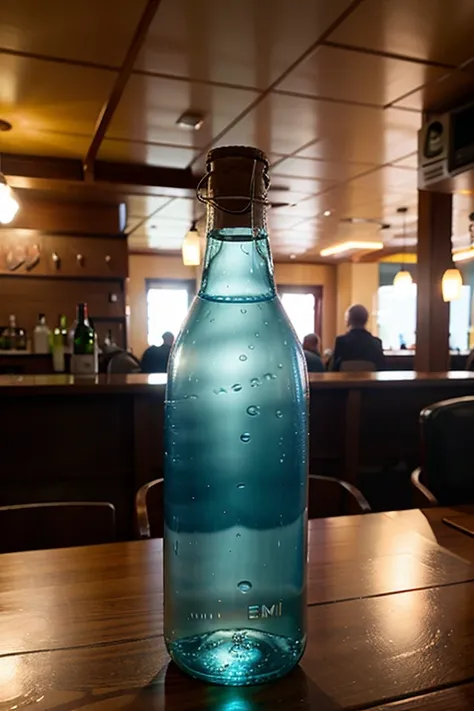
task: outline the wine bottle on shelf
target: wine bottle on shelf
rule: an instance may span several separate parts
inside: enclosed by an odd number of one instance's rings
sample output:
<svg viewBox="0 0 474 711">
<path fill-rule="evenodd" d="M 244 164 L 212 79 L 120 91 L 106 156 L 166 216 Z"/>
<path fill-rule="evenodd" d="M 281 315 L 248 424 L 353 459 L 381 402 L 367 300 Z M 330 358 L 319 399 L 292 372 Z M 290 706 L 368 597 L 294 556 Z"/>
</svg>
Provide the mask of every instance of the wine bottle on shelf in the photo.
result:
<svg viewBox="0 0 474 711">
<path fill-rule="evenodd" d="M 59 315 L 58 324 L 54 330 L 52 336 L 52 347 L 53 367 L 54 371 L 60 373 L 65 371 L 65 354 L 67 347 L 68 340 L 66 324 L 66 317 L 63 315 Z"/>
<path fill-rule="evenodd" d="M 80 302 L 77 306 L 77 324 L 74 332 L 72 356 L 71 357 L 71 373 L 77 375 L 95 375 L 98 371 L 98 352 L 96 342 L 96 334 L 88 319 L 87 304 Z"/>
<path fill-rule="evenodd" d="M 48 354 L 50 351 L 50 330 L 46 323 L 46 318 L 44 313 L 40 313 L 38 316 L 38 322 L 33 331 L 33 351 L 37 354 Z"/>
<path fill-rule="evenodd" d="M 9 324 L 3 333 L 4 343 L 4 350 L 17 350 L 17 335 L 16 316 L 13 314 L 9 314 Z"/>
</svg>

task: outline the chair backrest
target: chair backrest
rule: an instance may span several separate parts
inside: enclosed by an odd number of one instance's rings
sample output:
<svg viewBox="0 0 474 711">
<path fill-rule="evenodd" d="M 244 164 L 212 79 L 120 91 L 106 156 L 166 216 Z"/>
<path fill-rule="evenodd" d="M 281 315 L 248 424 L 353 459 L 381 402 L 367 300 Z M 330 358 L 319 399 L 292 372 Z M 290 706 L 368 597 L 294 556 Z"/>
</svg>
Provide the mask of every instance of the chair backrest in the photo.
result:
<svg viewBox="0 0 474 711">
<path fill-rule="evenodd" d="M 339 368 L 340 372 L 376 372 L 376 365 L 372 361 L 358 360 L 348 360 L 346 361 L 341 361 Z"/>
<path fill-rule="evenodd" d="M 107 365 L 107 374 L 119 374 L 140 373 L 141 369 L 139 361 L 130 353 L 123 351 L 124 352 L 119 352 L 112 356 Z"/>
<path fill-rule="evenodd" d="M 164 519 L 163 492 L 163 479 L 156 479 L 145 484 L 139 489 L 136 495 L 135 500 L 136 519 L 137 531 L 139 538 L 163 537 Z"/>
<path fill-rule="evenodd" d="M 115 508 L 110 502 L 57 502 L 53 503 L 38 503 L 0 507 L 0 553 L 19 551 L 85 545 L 110 542 L 116 539 Z"/>
<path fill-rule="evenodd" d="M 474 502 L 474 397 L 463 397 L 436 403 L 424 409 L 420 414 L 422 449 L 422 482 L 434 495 L 441 505 L 450 505 Z"/>
<path fill-rule="evenodd" d="M 371 507 L 360 491 L 354 486 L 345 481 L 323 476 L 309 475 L 309 482 L 308 505 L 308 518 L 310 519 L 334 516 L 367 513 L 371 513 Z"/>
<path fill-rule="evenodd" d="M 367 513 L 371 512 L 371 508 L 366 499 L 357 488 L 347 482 L 329 477 L 309 475 L 308 515 L 309 519 L 333 516 Z M 163 479 L 156 479 L 142 486 L 136 494 L 136 513 L 137 533 L 140 538 L 163 537 L 164 516 L 163 511 Z"/>
</svg>

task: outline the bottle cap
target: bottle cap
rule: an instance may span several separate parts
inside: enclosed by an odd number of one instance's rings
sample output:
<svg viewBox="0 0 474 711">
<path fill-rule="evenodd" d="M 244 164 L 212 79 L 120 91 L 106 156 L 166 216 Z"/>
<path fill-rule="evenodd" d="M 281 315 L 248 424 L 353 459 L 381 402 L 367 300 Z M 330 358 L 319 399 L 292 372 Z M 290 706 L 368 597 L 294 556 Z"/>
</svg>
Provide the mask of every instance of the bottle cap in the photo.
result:
<svg viewBox="0 0 474 711">
<path fill-rule="evenodd" d="M 258 160 L 264 164 L 264 170 L 267 170 L 269 166 L 268 160 L 266 154 L 258 148 L 252 146 L 230 145 L 220 146 L 212 149 L 208 152 L 206 162 L 207 170 L 210 170 L 211 163 L 219 159 L 226 158 L 246 158 L 252 160 Z"/>
</svg>

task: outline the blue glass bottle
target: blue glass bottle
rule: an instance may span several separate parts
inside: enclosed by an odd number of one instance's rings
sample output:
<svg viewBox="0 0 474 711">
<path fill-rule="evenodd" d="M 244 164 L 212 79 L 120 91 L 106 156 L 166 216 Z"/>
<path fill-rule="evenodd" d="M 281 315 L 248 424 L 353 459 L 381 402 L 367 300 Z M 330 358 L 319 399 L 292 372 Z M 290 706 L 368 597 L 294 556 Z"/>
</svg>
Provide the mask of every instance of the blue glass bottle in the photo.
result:
<svg viewBox="0 0 474 711">
<path fill-rule="evenodd" d="M 173 348 L 168 371 L 165 420 L 165 640 L 172 659 L 190 675 L 218 684 L 241 685 L 260 683 L 282 676 L 297 664 L 304 651 L 306 634 L 307 412 L 308 389 L 305 361 L 299 342 L 275 291 L 272 262 L 266 230 L 264 204 L 267 164 L 264 154 L 254 148 L 224 147 L 212 150 L 208 157 L 209 182 L 208 233 L 202 285 Z"/>
</svg>

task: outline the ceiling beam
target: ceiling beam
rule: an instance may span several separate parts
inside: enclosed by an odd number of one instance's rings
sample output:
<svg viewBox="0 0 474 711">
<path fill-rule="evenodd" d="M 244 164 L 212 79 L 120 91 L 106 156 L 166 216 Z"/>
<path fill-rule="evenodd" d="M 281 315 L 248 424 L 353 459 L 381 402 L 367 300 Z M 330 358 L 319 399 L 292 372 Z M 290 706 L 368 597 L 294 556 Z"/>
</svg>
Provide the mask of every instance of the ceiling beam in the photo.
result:
<svg viewBox="0 0 474 711">
<path fill-rule="evenodd" d="M 86 179 L 93 179 L 95 161 L 102 143 L 132 72 L 136 60 L 146 38 L 150 26 L 162 0 L 148 0 L 147 4 L 139 22 L 116 80 L 110 94 L 99 115 L 95 128 L 93 137 L 84 160 L 84 170 Z"/>
</svg>

